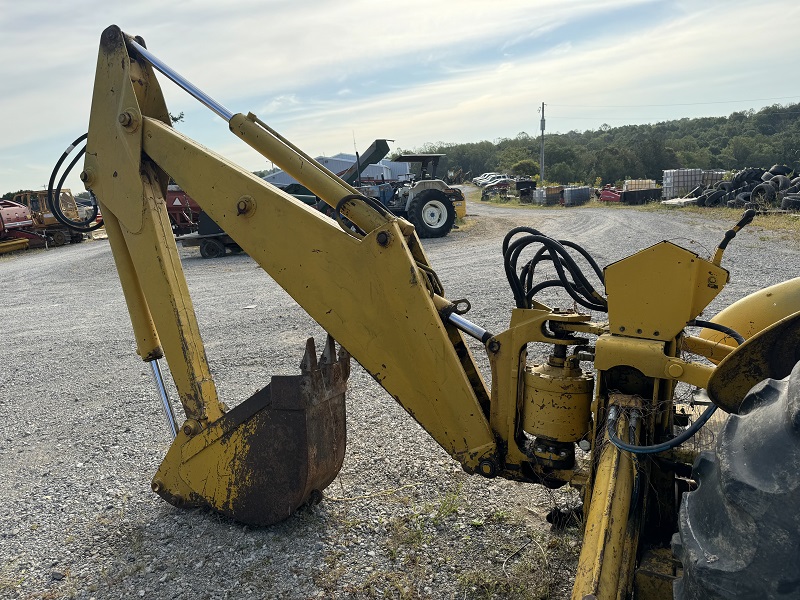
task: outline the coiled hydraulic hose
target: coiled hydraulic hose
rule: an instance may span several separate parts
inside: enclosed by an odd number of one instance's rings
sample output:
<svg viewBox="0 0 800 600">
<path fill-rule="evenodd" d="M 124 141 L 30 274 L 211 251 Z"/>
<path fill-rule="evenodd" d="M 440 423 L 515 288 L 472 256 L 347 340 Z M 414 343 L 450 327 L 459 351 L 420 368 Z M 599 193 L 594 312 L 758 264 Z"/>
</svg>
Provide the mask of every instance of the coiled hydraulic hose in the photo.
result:
<svg viewBox="0 0 800 600">
<path fill-rule="evenodd" d="M 54 192 L 54 182 L 61 166 L 70 154 L 75 150 L 76 146 L 87 139 L 88 133 L 80 136 L 67 148 L 55 164 L 48 183 L 47 194 L 47 203 L 54 216 L 59 222 L 73 230 L 85 233 L 93 231 L 103 226 L 103 221 L 95 222 L 98 215 L 98 207 L 96 199 L 90 191 L 93 210 L 91 215 L 82 221 L 74 221 L 65 216 L 61 208 L 61 191 L 66 178 L 72 170 L 77 162 L 85 153 L 86 145 L 80 148 L 77 154 L 68 165 L 58 182 L 57 187 Z"/>
<path fill-rule="evenodd" d="M 535 229 L 523 226 L 512 229 L 504 238 L 502 249 L 506 274 L 517 308 L 532 308 L 532 298 L 541 290 L 551 287 L 563 287 L 575 302 L 586 308 L 600 312 L 607 312 L 607 301 L 603 295 L 596 291 L 568 249 L 572 249 L 581 255 L 590 266 L 600 283 L 604 283 L 603 271 L 586 250 L 577 244 L 563 240 L 557 240 L 543 234 Z M 547 280 L 534 285 L 533 278 L 536 267 L 543 261 L 552 262 L 558 276 L 558 280 Z M 542 245 L 531 260 L 526 263 L 518 275 L 517 265 L 521 252 L 533 243 Z M 512 242 L 513 238 L 520 233 L 528 234 Z"/>
</svg>

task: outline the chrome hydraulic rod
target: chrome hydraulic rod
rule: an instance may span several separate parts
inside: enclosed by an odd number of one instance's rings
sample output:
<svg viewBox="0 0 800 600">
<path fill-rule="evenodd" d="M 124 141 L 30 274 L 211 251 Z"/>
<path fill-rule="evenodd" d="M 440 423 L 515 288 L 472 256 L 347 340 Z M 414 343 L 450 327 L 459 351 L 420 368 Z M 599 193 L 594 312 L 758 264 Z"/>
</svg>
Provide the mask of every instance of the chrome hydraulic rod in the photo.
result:
<svg viewBox="0 0 800 600">
<path fill-rule="evenodd" d="M 156 69 L 206 106 L 227 122 L 233 117 L 233 113 L 190 82 L 162 61 L 143 46 L 131 38 L 127 36 L 126 41 L 140 56 L 146 60 Z"/>
<path fill-rule="evenodd" d="M 490 338 L 494 337 L 494 335 L 472 322 L 462 316 L 452 312 L 448 317 L 448 320 L 458 329 L 474 338 L 479 340 L 483 343 L 486 343 Z"/>
<path fill-rule="evenodd" d="M 177 436 L 178 430 L 176 419 L 173 408 L 166 391 L 158 360 L 154 359 L 149 362 L 159 395 L 162 402 L 162 406 L 166 417 L 169 430 L 172 435 L 173 439 Z"/>
<path fill-rule="evenodd" d="M 131 37 L 125 36 L 128 47 L 164 75 L 227 122 L 232 131 L 260 153 L 304 185 L 334 208 L 342 197 L 347 195 L 360 196 L 358 190 L 342 181 L 333 173 L 306 154 L 254 115 L 242 116 L 242 122 L 233 119 L 238 116 L 232 112 L 186 79 Z M 345 206 L 341 213 L 366 231 L 370 231 L 376 227 L 384 224 L 391 213 L 386 210 L 371 208 L 352 202 L 350 206 Z M 247 129 L 250 135 L 242 136 L 241 128 Z M 255 123 L 264 131 L 253 130 Z"/>
</svg>

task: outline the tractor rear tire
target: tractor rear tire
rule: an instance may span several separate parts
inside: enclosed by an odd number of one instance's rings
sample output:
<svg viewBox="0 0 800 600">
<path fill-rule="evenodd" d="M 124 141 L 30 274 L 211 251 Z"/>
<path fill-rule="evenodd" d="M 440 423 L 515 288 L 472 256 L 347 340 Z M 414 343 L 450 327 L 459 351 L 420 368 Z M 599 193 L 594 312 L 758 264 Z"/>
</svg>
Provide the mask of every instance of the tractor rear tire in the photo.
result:
<svg viewBox="0 0 800 600">
<path fill-rule="evenodd" d="M 434 238 L 446 236 L 452 229 L 456 218 L 455 208 L 451 200 L 440 190 L 424 190 L 412 200 L 407 210 L 409 220 L 415 227 L 420 238 Z"/>
<path fill-rule="evenodd" d="M 226 251 L 225 245 L 216 239 L 210 238 L 200 240 L 200 253 L 203 259 L 209 259 L 218 258 L 225 255 Z"/>
<path fill-rule="evenodd" d="M 683 576 L 674 583 L 674 598 L 679 600 L 750 599 L 786 599 L 800 597 L 800 424 L 800 363 L 797 363 L 789 376 L 781 380 L 768 379 L 753 387 L 745 398 L 738 414 L 729 417 L 718 439 L 715 453 L 703 452 L 694 465 L 694 476 L 699 488 L 684 495 L 679 517 L 679 533 L 673 537 L 673 550 L 683 563 Z"/>
</svg>

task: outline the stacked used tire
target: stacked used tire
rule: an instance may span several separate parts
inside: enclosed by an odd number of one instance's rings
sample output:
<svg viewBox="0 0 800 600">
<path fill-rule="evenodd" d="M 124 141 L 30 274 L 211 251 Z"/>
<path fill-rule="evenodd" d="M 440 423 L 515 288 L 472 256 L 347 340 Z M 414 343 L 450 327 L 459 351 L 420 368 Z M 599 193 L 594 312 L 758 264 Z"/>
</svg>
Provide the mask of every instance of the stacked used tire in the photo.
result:
<svg viewBox="0 0 800 600">
<path fill-rule="evenodd" d="M 727 206 L 731 208 L 739 208 L 761 210 L 781 209 L 795 211 L 800 211 L 800 176 L 796 176 L 790 167 L 783 165 L 775 165 L 768 170 L 757 168 L 750 168 L 737 172 L 730 181 L 722 181 L 707 189 L 698 196 L 697 201 L 698 206 Z"/>
</svg>

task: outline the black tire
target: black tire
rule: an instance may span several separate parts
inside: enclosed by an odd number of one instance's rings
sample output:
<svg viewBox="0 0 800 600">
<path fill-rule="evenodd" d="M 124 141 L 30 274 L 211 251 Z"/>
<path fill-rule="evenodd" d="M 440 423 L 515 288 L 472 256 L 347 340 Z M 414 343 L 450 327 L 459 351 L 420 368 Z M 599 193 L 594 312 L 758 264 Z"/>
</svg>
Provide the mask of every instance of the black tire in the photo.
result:
<svg viewBox="0 0 800 600">
<path fill-rule="evenodd" d="M 226 251 L 225 245 L 218 240 L 213 238 L 208 238 L 200 240 L 200 253 L 203 259 L 209 259 L 218 258 L 225 255 Z"/>
<path fill-rule="evenodd" d="M 770 204 L 776 199 L 776 189 L 769 183 L 762 183 L 754 188 L 751 193 L 751 199 L 762 204 Z"/>
<path fill-rule="evenodd" d="M 420 238 L 436 238 L 445 236 L 452 230 L 456 216 L 455 209 L 452 202 L 440 190 L 425 190 L 416 196 L 411 202 L 407 211 L 409 220 L 414 226 Z"/>
<path fill-rule="evenodd" d="M 674 583 L 674 598 L 680 600 L 713 600 L 797 598 L 800 591 L 800 489 L 800 379 L 800 362 L 783 380 L 768 379 L 757 385 L 746 396 L 738 414 L 729 417 L 718 438 L 715 453 L 703 452 L 695 463 L 693 472 L 699 488 L 684 495 L 679 515 L 679 533 L 673 537 L 673 550 L 683 563 L 683 576 Z"/>
<path fill-rule="evenodd" d="M 710 207 L 717 206 L 722 200 L 726 193 L 725 191 L 720 190 L 716 190 L 707 195 L 706 206 Z"/>
<path fill-rule="evenodd" d="M 70 239 L 71 244 L 76 244 L 84 242 L 84 238 L 83 234 L 73 234 Z"/>
<path fill-rule="evenodd" d="M 707 198 L 705 195 L 701 195 L 697 197 L 696 201 L 696 205 L 702 207 L 706 206 Z"/>
<path fill-rule="evenodd" d="M 787 176 L 792 175 L 793 171 L 789 166 L 776 164 L 771 167 L 769 171 L 771 173 L 774 175 L 778 175 Z"/>
<path fill-rule="evenodd" d="M 796 211 L 800 211 L 800 197 L 792 196 L 787 196 L 782 199 L 781 206 L 782 210 Z"/>
<path fill-rule="evenodd" d="M 760 178 L 762 182 L 766 182 L 770 180 L 774 177 L 774 174 L 773 174 L 768 171 L 762 174 L 761 178 Z"/>
<path fill-rule="evenodd" d="M 735 207 L 743 206 L 751 201 L 751 192 L 742 192 L 735 197 L 734 202 Z"/>
<path fill-rule="evenodd" d="M 790 186 L 790 179 L 784 175 L 776 175 L 768 182 L 775 187 L 778 191 L 782 191 L 786 189 Z"/>
<path fill-rule="evenodd" d="M 733 186 L 732 182 L 728 181 L 722 181 L 717 183 L 716 189 L 726 191 L 724 192 L 729 192 L 733 190 Z"/>
</svg>

